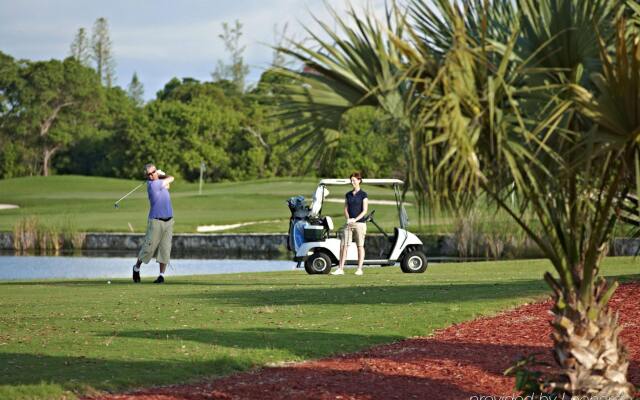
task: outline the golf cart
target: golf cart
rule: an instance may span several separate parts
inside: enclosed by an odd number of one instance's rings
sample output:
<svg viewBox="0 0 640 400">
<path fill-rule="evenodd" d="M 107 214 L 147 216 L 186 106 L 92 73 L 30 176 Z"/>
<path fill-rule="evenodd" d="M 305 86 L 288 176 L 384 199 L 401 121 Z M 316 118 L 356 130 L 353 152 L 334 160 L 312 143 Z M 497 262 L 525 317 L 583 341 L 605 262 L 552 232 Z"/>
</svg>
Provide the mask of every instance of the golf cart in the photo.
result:
<svg viewBox="0 0 640 400">
<path fill-rule="evenodd" d="M 333 266 L 338 265 L 340 254 L 340 239 L 332 220 L 330 216 L 322 216 L 321 212 L 325 198 L 329 194 L 327 186 L 341 186 L 345 188 L 351 185 L 350 179 L 322 179 L 319 183 L 313 196 L 311 206 L 307 207 L 302 196 L 291 198 L 288 202 L 292 214 L 290 223 L 288 248 L 295 253 L 294 260 L 298 262 L 298 268 L 303 264 L 307 274 L 328 274 Z M 408 220 L 406 212 L 401 201 L 400 188 L 404 181 L 396 179 L 363 179 L 361 185 L 391 186 L 395 194 L 395 200 L 399 221 L 399 227 L 395 227 L 393 236 L 389 236 L 374 220 L 375 210 L 369 212 L 364 218 L 367 223 L 372 223 L 385 237 L 387 246 L 378 254 L 372 257 L 370 251 L 365 251 L 364 265 L 394 266 L 399 261 L 401 270 L 406 273 L 423 273 L 427 267 L 427 261 L 422 242 L 417 236 L 407 231 Z M 357 245 L 353 242 L 348 245 L 346 265 L 357 265 Z"/>
</svg>

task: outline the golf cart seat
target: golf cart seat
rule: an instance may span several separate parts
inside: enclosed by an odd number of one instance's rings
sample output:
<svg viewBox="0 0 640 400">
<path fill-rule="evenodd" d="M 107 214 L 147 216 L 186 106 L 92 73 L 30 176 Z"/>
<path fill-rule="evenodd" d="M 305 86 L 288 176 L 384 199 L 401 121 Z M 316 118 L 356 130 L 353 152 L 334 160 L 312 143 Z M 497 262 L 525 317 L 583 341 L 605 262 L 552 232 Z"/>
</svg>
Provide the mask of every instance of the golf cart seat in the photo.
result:
<svg viewBox="0 0 640 400">
<path fill-rule="evenodd" d="M 323 224 L 328 233 L 334 230 L 334 225 L 331 217 L 329 216 L 325 216 L 323 219 Z"/>
</svg>

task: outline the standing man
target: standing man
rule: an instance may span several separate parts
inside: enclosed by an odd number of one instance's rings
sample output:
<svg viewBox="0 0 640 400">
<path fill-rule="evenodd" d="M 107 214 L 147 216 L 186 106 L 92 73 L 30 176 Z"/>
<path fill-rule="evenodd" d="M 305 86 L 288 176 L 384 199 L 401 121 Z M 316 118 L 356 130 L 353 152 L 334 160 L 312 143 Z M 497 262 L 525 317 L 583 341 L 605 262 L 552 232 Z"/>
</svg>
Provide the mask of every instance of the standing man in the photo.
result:
<svg viewBox="0 0 640 400">
<path fill-rule="evenodd" d="M 169 191 L 170 184 L 174 181 L 174 177 L 166 175 L 152 164 L 147 164 L 144 169 L 147 177 L 147 189 L 150 206 L 146 235 L 142 246 L 139 252 L 137 261 L 133 268 L 133 281 L 140 284 L 140 267 L 142 263 L 146 264 L 155 256 L 160 268 L 160 273 L 154 283 L 164 283 L 164 274 L 166 270 L 166 266 L 169 262 L 172 242 L 172 235 L 174 222 L 173 217 L 173 213 Z"/>
<path fill-rule="evenodd" d="M 366 222 L 363 217 L 367 214 L 368 208 L 368 194 L 359 188 L 363 178 L 359 172 L 354 172 L 350 177 L 353 190 L 346 193 L 345 200 L 344 214 L 347 220 L 343 230 L 340 251 L 340 259 L 338 268 L 330 274 L 335 275 L 344 275 L 344 267 L 347 256 L 349 243 L 352 241 L 352 237 L 355 235 L 358 253 L 358 266 L 355 275 L 363 275 L 363 265 L 365 253 L 364 244 L 366 232 Z"/>
</svg>

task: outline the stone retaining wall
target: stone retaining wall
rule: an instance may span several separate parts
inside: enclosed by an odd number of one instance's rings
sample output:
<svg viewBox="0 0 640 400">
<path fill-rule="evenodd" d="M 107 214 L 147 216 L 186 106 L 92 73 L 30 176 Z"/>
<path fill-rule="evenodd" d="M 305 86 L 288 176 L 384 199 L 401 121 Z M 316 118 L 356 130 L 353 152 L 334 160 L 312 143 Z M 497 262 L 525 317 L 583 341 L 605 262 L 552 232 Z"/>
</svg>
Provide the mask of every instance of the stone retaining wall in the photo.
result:
<svg viewBox="0 0 640 400">
<path fill-rule="evenodd" d="M 176 234 L 173 238 L 173 253 L 188 257 L 191 253 L 204 254 L 217 254 L 236 255 L 242 258 L 249 256 L 256 256 L 256 258 L 288 256 L 286 246 L 287 234 Z M 84 241 L 82 250 L 105 252 L 125 252 L 132 254 L 138 250 L 144 238 L 144 234 L 120 233 L 87 233 Z M 423 242 L 425 250 L 429 257 L 459 257 L 454 236 L 440 235 L 419 235 Z M 609 253 L 616 256 L 635 255 L 640 247 L 640 239 L 619 238 L 614 240 Z M 366 246 L 368 254 L 384 254 L 388 251 L 389 245 L 385 237 L 379 234 L 371 234 L 366 237 Z M 13 250 L 13 240 L 11 232 L 0 232 L 0 250 Z"/>
</svg>

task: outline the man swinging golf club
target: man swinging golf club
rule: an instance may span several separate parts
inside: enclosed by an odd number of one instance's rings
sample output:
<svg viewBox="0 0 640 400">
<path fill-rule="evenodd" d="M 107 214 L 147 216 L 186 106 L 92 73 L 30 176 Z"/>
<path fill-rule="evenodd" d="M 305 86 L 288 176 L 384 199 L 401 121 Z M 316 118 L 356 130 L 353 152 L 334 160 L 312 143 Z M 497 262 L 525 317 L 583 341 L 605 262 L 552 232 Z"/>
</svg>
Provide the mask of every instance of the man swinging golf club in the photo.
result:
<svg viewBox="0 0 640 400">
<path fill-rule="evenodd" d="M 170 184 L 174 181 L 174 177 L 166 175 L 161 171 L 156 168 L 154 164 L 146 164 L 144 169 L 147 177 L 147 189 L 150 206 L 146 235 L 138 256 L 136 263 L 133 267 L 133 281 L 140 284 L 140 267 L 142 263 L 146 264 L 155 256 L 159 265 L 160 273 L 154 283 L 164 283 L 164 275 L 166 267 L 170 260 L 173 228 L 174 223 L 172 206 L 169 191 Z"/>
</svg>

